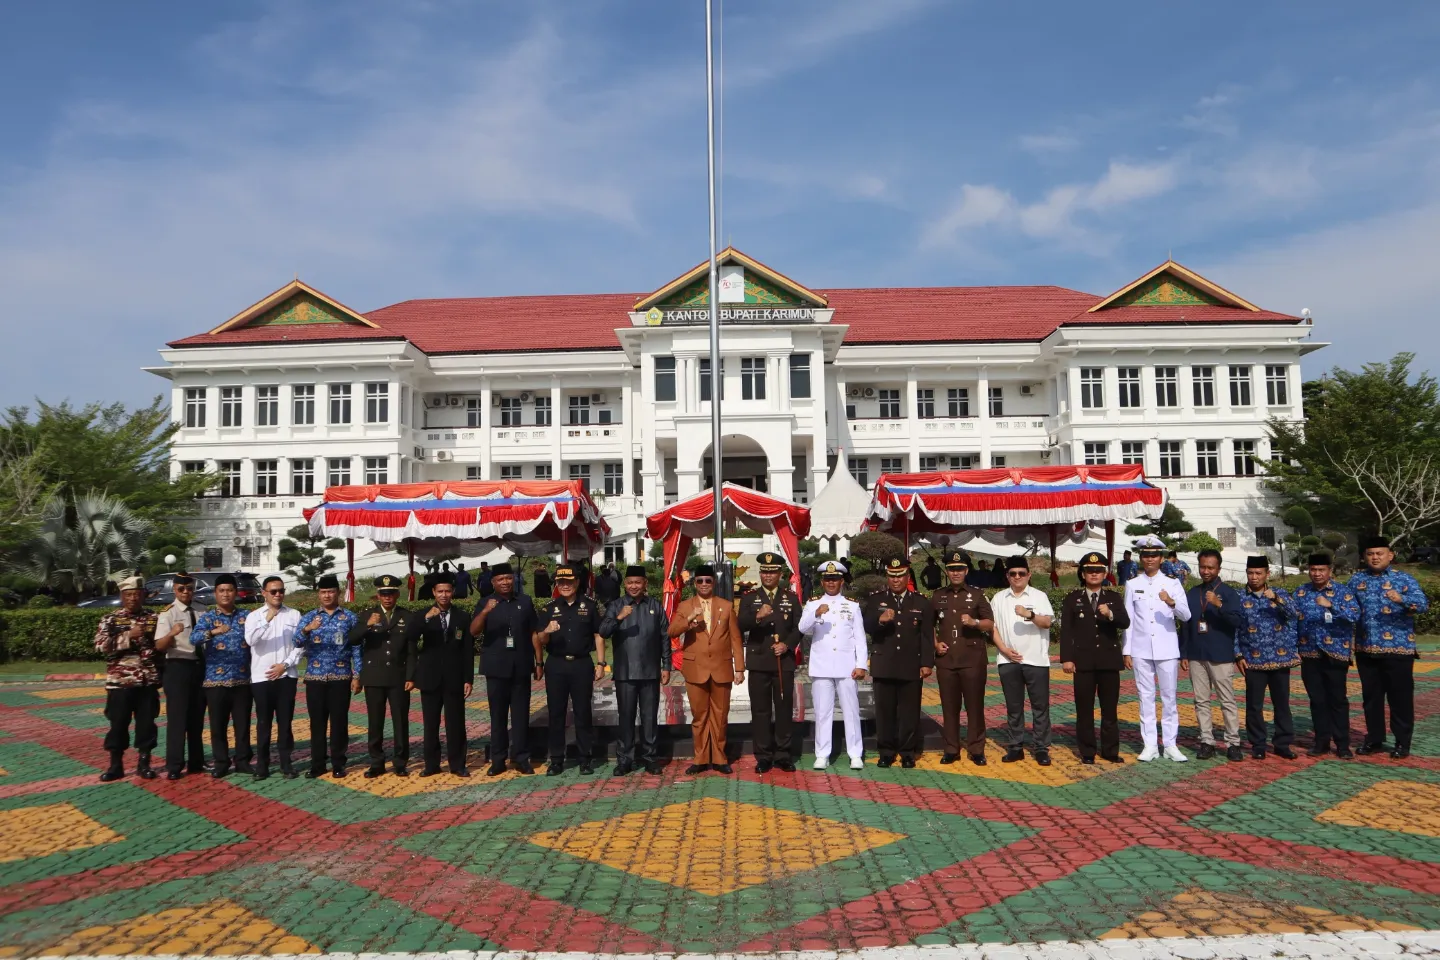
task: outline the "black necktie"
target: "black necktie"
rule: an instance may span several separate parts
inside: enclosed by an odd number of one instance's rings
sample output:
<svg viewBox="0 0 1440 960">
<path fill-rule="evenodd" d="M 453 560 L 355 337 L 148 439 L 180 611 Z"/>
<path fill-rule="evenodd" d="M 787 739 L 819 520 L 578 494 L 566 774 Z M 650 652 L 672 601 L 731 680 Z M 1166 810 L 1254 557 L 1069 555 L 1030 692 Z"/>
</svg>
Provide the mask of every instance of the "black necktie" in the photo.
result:
<svg viewBox="0 0 1440 960">
<path fill-rule="evenodd" d="M 1092 614 L 1098 614 L 1098 593 L 1090 593 L 1089 595 Z"/>
</svg>

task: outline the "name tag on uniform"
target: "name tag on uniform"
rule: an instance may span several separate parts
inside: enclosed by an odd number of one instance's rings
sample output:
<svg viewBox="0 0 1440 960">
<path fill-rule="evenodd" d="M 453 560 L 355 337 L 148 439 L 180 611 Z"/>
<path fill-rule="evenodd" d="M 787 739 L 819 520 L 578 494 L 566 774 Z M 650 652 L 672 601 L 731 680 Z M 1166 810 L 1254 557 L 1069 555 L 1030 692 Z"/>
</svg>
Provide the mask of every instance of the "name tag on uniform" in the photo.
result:
<svg viewBox="0 0 1440 960">
<path fill-rule="evenodd" d="M 1333 617 L 1331 612 L 1328 609 L 1324 614 L 1324 623 L 1329 624 L 1333 622 Z"/>
<path fill-rule="evenodd" d="M 514 639 L 513 634 L 507 634 L 506 641 L 506 648 L 511 650 L 514 646 Z"/>
<path fill-rule="evenodd" d="M 1198 620 L 1196 628 L 1198 633 L 1208 633 L 1208 623 L 1203 620 Z"/>
</svg>

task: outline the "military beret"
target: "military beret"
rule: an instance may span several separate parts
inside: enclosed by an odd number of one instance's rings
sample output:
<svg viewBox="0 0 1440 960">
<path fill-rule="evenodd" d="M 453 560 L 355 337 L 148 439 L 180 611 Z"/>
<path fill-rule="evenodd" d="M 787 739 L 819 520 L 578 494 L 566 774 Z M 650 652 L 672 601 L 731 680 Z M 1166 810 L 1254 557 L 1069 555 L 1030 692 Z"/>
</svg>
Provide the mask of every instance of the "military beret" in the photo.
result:
<svg viewBox="0 0 1440 960">
<path fill-rule="evenodd" d="M 316 590 L 333 589 L 339 589 L 339 584 L 338 577 L 333 574 L 326 574 L 319 578 L 316 584 Z"/>
<path fill-rule="evenodd" d="M 1246 567 L 1247 570 L 1254 569 L 1269 569 L 1269 557 L 1261 555 L 1247 556 Z"/>
<path fill-rule="evenodd" d="M 1093 551 L 1084 555 L 1081 559 L 1078 566 L 1081 570 L 1090 569 L 1095 569 L 1108 570 L 1109 565 L 1106 558 L 1098 552 Z"/>
<path fill-rule="evenodd" d="M 972 565 L 971 559 L 966 552 L 959 550 L 954 550 L 946 554 L 944 564 L 947 569 L 952 569 L 970 568 Z"/>
<path fill-rule="evenodd" d="M 1331 566 L 1333 561 L 1331 555 L 1324 553 L 1314 553 L 1309 556 L 1307 563 L 1308 566 Z"/>
<path fill-rule="evenodd" d="M 120 581 L 117 588 L 122 592 L 128 590 L 143 590 L 144 586 L 143 578 L 136 576 L 131 576 Z"/>
<path fill-rule="evenodd" d="M 771 551 L 767 551 L 759 554 L 757 558 L 759 569 L 763 572 L 776 572 L 782 570 L 786 565 L 786 559 L 781 555 Z"/>
<path fill-rule="evenodd" d="M 1028 559 L 1023 555 L 1015 555 L 1006 559 L 1005 564 L 1005 569 L 1007 573 L 1012 570 L 1019 569 L 1028 570 Z"/>
<path fill-rule="evenodd" d="M 215 581 L 214 586 L 217 589 L 222 586 L 237 587 L 237 582 L 236 578 L 233 574 L 225 573 L 218 576 Z"/>
<path fill-rule="evenodd" d="M 644 578 L 648 579 L 648 570 L 642 565 L 637 565 L 633 564 L 627 566 L 624 574 L 625 578 L 636 577 Z"/>
<path fill-rule="evenodd" d="M 567 565 L 557 566 L 552 579 L 559 580 L 573 580 L 578 579 L 576 570 L 573 566 Z"/>
<path fill-rule="evenodd" d="M 1370 549 L 1377 548 L 1390 548 L 1391 544 L 1389 538 L 1382 535 L 1372 535 L 1370 536 L 1362 537 L 1359 542 L 1359 550 L 1362 554 Z"/>
<path fill-rule="evenodd" d="M 695 569 L 692 576 L 696 578 L 704 577 L 708 577 L 712 579 L 716 578 L 716 572 L 714 566 L 707 564 L 702 564 Z"/>
<path fill-rule="evenodd" d="M 890 576 L 898 576 L 906 574 L 909 570 L 909 563 L 903 559 L 897 557 L 889 560 L 886 565 L 885 569 L 885 573 Z"/>
<path fill-rule="evenodd" d="M 455 582 L 455 576 L 453 572 L 445 570 L 433 575 L 431 582 L 434 585 L 446 584 L 453 586 Z M 492 569 L 492 577 L 494 571 Z"/>
<path fill-rule="evenodd" d="M 378 577 L 373 581 L 375 589 L 380 592 L 398 592 L 402 583 L 400 578 L 391 574 L 386 574 Z"/>
<path fill-rule="evenodd" d="M 504 576 L 513 576 L 514 572 L 512 568 L 508 563 L 502 562 L 490 568 L 491 577 Z"/>
<path fill-rule="evenodd" d="M 819 565 L 817 572 L 821 578 L 835 577 L 836 578 L 843 578 L 847 570 L 846 565 L 836 560 L 828 560 Z"/>
</svg>

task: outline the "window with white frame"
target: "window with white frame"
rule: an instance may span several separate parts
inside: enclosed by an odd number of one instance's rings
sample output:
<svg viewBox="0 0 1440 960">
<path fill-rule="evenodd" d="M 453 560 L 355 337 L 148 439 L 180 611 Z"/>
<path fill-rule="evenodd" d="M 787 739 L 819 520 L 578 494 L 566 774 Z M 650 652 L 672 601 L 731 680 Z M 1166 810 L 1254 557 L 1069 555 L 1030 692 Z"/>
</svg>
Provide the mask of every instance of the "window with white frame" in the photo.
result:
<svg viewBox="0 0 1440 960">
<path fill-rule="evenodd" d="M 278 426 L 279 390 L 278 385 L 264 385 L 256 387 L 256 426 L 269 427 Z"/>
<path fill-rule="evenodd" d="M 792 353 L 789 357 L 790 390 L 792 399 L 807 399 L 811 397 L 811 378 L 810 355 L 806 353 Z"/>
<path fill-rule="evenodd" d="M 1217 528 L 1216 535 L 1217 539 L 1220 543 L 1222 548 L 1235 548 L 1237 545 L 1237 528 L 1232 526 L 1223 526 Z"/>
<path fill-rule="evenodd" d="M 845 416 L 847 420 L 855 420 L 857 417 L 857 409 L 855 404 L 851 403 L 847 403 L 845 406 Z"/>
<path fill-rule="evenodd" d="M 347 457 L 341 458 L 327 458 L 327 486 L 342 486 L 351 484 L 351 459 Z"/>
<path fill-rule="evenodd" d="M 1121 441 L 1121 463 L 1128 465 L 1143 465 L 1145 461 L 1145 441 Z"/>
<path fill-rule="evenodd" d="M 889 473 L 904 473 L 903 458 L 897 457 L 882 457 L 880 460 L 880 469 L 882 474 Z"/>
<path fill-rule="evenodd" d="M 315 461 L 311 458 L 291 460 L 292 495 L 313 495 L 315 491 Z"/>
<path fill-rule="evenodd" d="M 710 358 L 699 358 L 698 365 L 699 397 L 702 402 L 711 400 L 711 373 Z M 724 387 L 724 358 L 721 359 L 719 399 L 723 402 L 725 394 Z"/>
<path fill-rule="evenodd" d="M 1252 394 L 1251 367 L 1247 365 L 1230 365 L 1228 371 L 1230 402 L 1232 406 L 1241 407 L 1250 407 L 1253 403 Z"/>
<path fill-rule="evenodd" d="M 367 424 L 383 424 L 389 422 L 389 384 L 384 382 L 371 382 L 365 384 L 366 405 L 365 410 Z"/>
<path fill-rule="evenodd" d="M 603 491 L 606 496 L 620 496 L 624 494 L 624 464 L 620 462 L 603 464 Z"/>
<path fill-rule="evenodd" d="M 1192 366 L 1192 397 L 1194 406 L 1198 408 L 1207 408 L 1216 406 L 1214 376 L 1214 366 Z"/>
<path fill-rule="evenodd" d="M 468 465 L 466 468 L 466 477 L 467 481 L 479 481 L 483 479 L 481 467 L 477 465 Z"/>
<path fill-rule="evenodd" d="M 766 398 L 766 357 L 746 357 L 741 359 L 741 379 L 742 399 L 749 400 L 761 400 Z"/>
<path fill-rule="evenodd" d="M 206 461 L 184 461 L 181 465 L 181 472 L 186 475 L 203 474 L 206 472 Z"/>
<path fill-rule="evenodd" d="M 206 388 L 186 388 L 184 392 L 184 425 L 188 428 L 204 428 L 206 424 Z"/>
<path fill-rule="evenodd" d="M 989 387 L 988 404 L 989 417 L 1000 417 L 1004 416 L 1004 402 L 1003 387 L 993 386 Z"/>
<path fill-rule="evenodd" d="M 1257 526 L 1255 529 L 1255 541 L 1258 546 L 1265 547 L 1272 547 L 1276 545 L 1275 527 L 1271 526 Z"/>
<path fill-rule="evenodd" d="M 1103 368 L 1091 367 L 1081 367 L 1080 372 L 1081 407 L 1085 409 L 1104 409 L 1103 377 L 1104 373 Z"/>
<path fill-rule="evenodd" d="M 1159 467 L 1160 476 L 1165 478 L 1181 477 L 1183 468 L 1182 445 L 1181 441 L 1159 441 L 1158 445 Z"/>
<path fill-rule="evenodd" d="M 1179 406 L 1178 397 L 1178 367 L 1172 366 L 1156 366 L 1155 371 L 1156 403 L 1159 408 L 1174 408 Z"/>
<path fill-rule="evenodd" d="M 255 495 L 261 497 L 278 495 L 278 461 L 273 459 L 254 460 L 255 472 Z"/>
<path fill-rule="evenodd" d="M 388 484 L 388 457 L 383 457 L 364 457 L 365 484 L 369 485 Z"/>
<path fill-rule="evenodd" d="M 315 388 L 313 384 L 297 384 L 292 387 L 292 419 L 293 425 L 302 426 L 314 425 L 315 421 Z"/>
<path fill-rule="evenodd" d="M 940 458 L 935 456 L 919 457 L 918 459 L 920 472 L 933 472 L 939 469 Z"/>
<path fill-rule="evenodd" d="M 602 408 L 596 410 L 597 418 L 597 423 L 603 425 L 607 425 L 612 423 L 612 410 L 607 408 Z"/>
<path fill-rule="evenodd" d="M 934 389 L 919 389 L 917 393 L 917 417 L 921 419 L 933 419 L 935 415 Z"/>
<path fill-rule="evenodd" d="M 479 428 L 483 426 L 483 411 L 482 398 L 478 397 L 468 397 L 466 400 L 467 426 L 471 428 Z"/>
<path fill-rule="evenodd" d="M 548 395 L 544 396 L 537 396 L 535 400 L 535 426 L 550 426 L 552 423 L 552 398 Z"/>
<path fill-rule="evenodd" d="M 568 402 L 569 406 L 569 417 L 568 424 L 573 425 L 588 425 L 590 421 L 590 395 L 571 395 Z"/>
<path fill-rule="evenodd" d="M 220 412 L 221 416 L 220 425 L 224 427 L 240 427 L 243 421 L 242 410 L 242 388 L 238 386 L 220 388 Z"/>
<path fill-rule="evenodd" d="M 1196 441 L 1196 453 L 1197 475 L 1203 477 L 1213 477 L 1219 475 L 1219 441 Z"/>
<path fill-rule="evenodd" d="M 655 356 L 654 361 L 654 384 L 655 400 L 659 402 L 670 402 L 676 400 L 676 358 L 672 356 Z"/>
<path fill-rule="evenodd" d="M 518 397 L 503 397 L 499 399 L 500 409 L 500 426 L 521 426 L 521 402 Z"/>
<path fill-rule="evenodd" d="M 499 475 L 501 480 L 521 480 L 523 477 L 523 466 L 519 464 L 502 464 L 499 468 Z"/>
<path fill-rule="evenodd" d="M 960 470 L 965 470 L 974 469 L 978 458 L 974 455 L 954 455 L 949 458 L 949 464 L 951 469 Z"/>
<path fill-rule="evenodd" d="M 245 544 L 238 548 L 241 567 L 256 567 L 260 565 L 261 548 L 255 545 Z"/>
<path fill-rule="evenodd" d="M 591 469 L 589 464 L 570 463 L 568 466 L 569 480 L 580 480 L 584 488 L 588 491 L 591 479 Z"/>
<path fill-rule="evenodd" d="M 1084 442 L 1083 447 L 1085 465 L 1103 465 L 1108 463 L 1108 450 L 1109 444 L 1105 442 Z"/>
<path fill-rule="evenodd" d="M 1118 367 L 1117 374 L 1118 402 L 1120 407 L 1124 409 L 1139 409 L 1142 405 L 1140 367 Z"/>
<path fill-rule="evenodd" d="M 848 470 L 862 488 L 868 488 L 869 484 L 869 477 L 868 473 L 869 459 L 861 457 L 850 457 L 847 462 Z"/>
<path fill-rule="evenodd" d="M 1288 405 L 1288 367 L 1281 365 L 1267 365 L 1265 369 L 1267 404 L 1274 406 L 1279 405 Z"/>
<path fill-rule="evenodd" d="M 543 481 L 548 481 L 552 479 L 552 465 L 549 463 L 540 463 L 535 465 L 534 471 L 536 480 Z"/>
<path fill-rule="evenodd" d="M 222 460 L 217 463 L 217 472 L 219 476 L 219 496 L 224 497 L 239 497 L 241 493 L 241 480 L 242 462 L 238 460 Z"/>
<path fill-rule="evenodd" d="M 899 389 L 881 389 L 877 391 L 879 402 L 879 417 L 887 419 L 897 419 L 902 416 Z"/>
<path fill-rule="evenodd" d="M 968 388 L 949 388 L 947 394 L 948 416 L 952 418 L 966 418 L 970 416 L 969 393 Z"/>
<path fill-rule="evenodd" d="M 1257 471 L 1257 442 L 1253 440 L 1233 440 L 1234 473 L 1238 476 L 1254 476 Z"/>
<path fill-rule="evenodd" d="M 1006 456 L 1002 455 L 996 455 L 991 457 L 991 466 L 994 468 L 1001 468 L 1007 466 Z"/>
<path fill-rule="evenodd" d="M 345 383 L 333 383 L 328 385 L 329 407 L 329 423 L 333 425 L 349 425 L 352 421 L 352 407 L 351 384 Z"/>
</svg>

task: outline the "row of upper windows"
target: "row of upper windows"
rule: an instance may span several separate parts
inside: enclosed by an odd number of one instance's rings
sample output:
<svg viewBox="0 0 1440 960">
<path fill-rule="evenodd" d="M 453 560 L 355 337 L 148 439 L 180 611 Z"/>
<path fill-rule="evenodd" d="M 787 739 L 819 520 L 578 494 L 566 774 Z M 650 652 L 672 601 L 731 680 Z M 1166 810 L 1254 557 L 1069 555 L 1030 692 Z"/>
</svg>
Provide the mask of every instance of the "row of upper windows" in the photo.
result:
<svg viewBox="0 0 1440 960">
<path fill-rule="evenodd" d="M 316 495 L 317 463 L 324 463 L 326 486 L 351 485 L 354 457 L 336 457 L 319 461 L 315 458 L 288 459 L 290 495 Z M 253 461 L 253 496 L 278 496 L 281 489 L 280 459 L 258 459 Z M 216 462 L 217 486 L 215 492 L 222 497 L 242 496 L 243 460 L 220 460 Z M 389 484 L 389 457 L 361 457 L 363 484 Z M 624 464 L 619 462 L 602 463 L 602 490 L 607 497 L 624 495 Z M 572 463 L 567 465 L 569 478 L 582 481 L 588 489 L 592 478 L 591 465 L 587 463 Z M 501 464 L 499 468 L 499 479 L 524 480 L 523 464 Z M 202 474 L 208 471 L 206 461 L 182 461 L 181 468 L 185 474 Z M 533 480 L 552 480 L 551 463 L 537 463 L 533 466 Z M 480 466 L 468 466 L 467 480 L 480 480 Z"/>
<path fill-rule="evenodd" d="M 1262 471 L 1258 451 L 1259 441 L 1251 439 L 1237 439 L 1230 442 L 1234 476 L 1253 476 Z M 1184 476 L 1183 441 L 1157 441 L 1156 475 L 1163 478 Z M 1195 440 L 1195 475 L 1203 477 L 1221 476 L 1221 440 Z M 1107 441 L 1082 443 L 1083 465 L 1102 465 L 1110 463 L 1113 444 Z M 1120 463 L 1146 466 L 1146 441 L 1120 441 L 1119 445 Z"/>
<path fill-rule="evenodd" d="M 767 358 L 763 356 L 739 358 L 741 400 L 763 400 L 767 398 Z M 658 402 L 674 402 L 677 398 L 677 364 L 675 356 L 656 356 L 654 371 L 654 399 Z M 811 397 L 811 353 L 795 353 L 788 356 L 789 396 L 794 399 L 807 399 Z M 712 400 L 711 362 L 709 358 L 698 358 L 698 397 L 701 402 Z M 725 375 L 728 365 L 727 358 L 721 358 L 720 399 L 725 400 Z"/>
<path fill-rule="evenodd" d="M 1104 409 L 1106 405 L 1105 367 L 1081 367 L 1079 372 L 1080 404 L 1083 409 Z M 1217 367 L 1208 365 L 1190 366 L 1191 401 L 1194 408 L 1216 407 Z M 1231 365 L 1226 368 L 1231 407 L 1249 407 L 1254 405 L 1253 368 L 1248 365 Z M 1154 371 L 1155 397 L 1156 407 L 1180 407 L 1180 368 L 1176 366 L 1155 366 Z M 1116 385 L 1118 406 L 1125 409 L 1142 407 L 1141 368 L 1137 366 L 1117 367 Z M 1289 365 L 1265 365 L 1264 378 L 1266 402 L 1268 406 L 1284 406 L 1290 403 Z"/>
<path fill-rule="evenodd" d="M 968 418 L 972 416 L 971 395 L 969 388 L 949 388 L 944 391 L 943 400 L 937 400 L 937 391 L 932 388 L 921 388 L 916 390 L 916 418 L 921 419 L 935 419 L 939 417 L 958 418 Z M 901 396 L 901 390 L 897 388 L 881 388 L 875 391 L 879 410 L 878 419 L 899 419 L 905 416 Z M 1005 392 L 1002 386 L 990 386 L 987 391 L 987 410 L 990 417 L 1004 417 Z M 850 403 L 846 405 L 846 417 L 850 420 L 858 419 L 856 404 Z"/>
<path fill-rule="evenodd" d="M 363 383 L 363 417 L 366 424 L 385 424 L 390 422 L 390 384 L 386 382 Z M 280 389 L 278 385 L 259 385 L 254 388 L 253 414 L 255 427 L 274 427 L 280 424 Z M 317 384 L 296 384 L 291 387 L 291 424 L 298 426 L 316 425 L 317 421 Z M 332 383 L 325 386 L 328 403 L 328 425 L 343 425 L 353 423 L 353 383 Z M 246 416 L 242 386 L 223 386 L 219 388 L 219 426 L 228 428 L 244 426 Z M 185 388 L 183 398 L 183 425 L 187 428 L 204 428 L 208 426 L 209 401 L 207 388 Z M 410 388 L 401 386 L 401 422 L 406 423 Z"/>
</svg>

